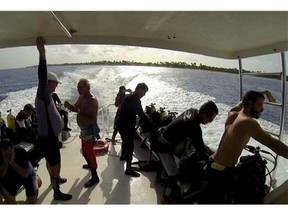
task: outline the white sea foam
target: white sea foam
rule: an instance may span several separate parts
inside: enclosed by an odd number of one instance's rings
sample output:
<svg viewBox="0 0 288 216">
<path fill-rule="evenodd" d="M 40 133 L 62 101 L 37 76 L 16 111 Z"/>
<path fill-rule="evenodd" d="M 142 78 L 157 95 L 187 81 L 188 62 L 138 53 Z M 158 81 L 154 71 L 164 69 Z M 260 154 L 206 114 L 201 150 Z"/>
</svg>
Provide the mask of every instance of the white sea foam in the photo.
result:
<svg viewBox="0 0 288 216">
<path fill-rule="evenodd" d="M 58 85 L 56 91 L 63 103 L 66 99 L 72 103 L 78 99 L 77 85 L 78 80 L 83 77 L 88 78 L 91 85 L 91 91 L 98 99 L 100 108 L 106 113 L 108 105 L 114 103 L 114 99 L 118 90 L 119 86 L 124 85 L 128 88 L 134 90 L 138 82 L 144 82 L 148 85 L 149 89 L 146 95 L 142 99 L 142 104 L 143 108 L 152 103 L 156 103 L 157 110 L 161 107 L 179 114 L 187 109 L 191 107 L 198 108 L 205 102 L 209 100 L 215 101 L 219 109 L 219 114 L 210 125 L 202 126 L 204 141 L 214 149 L 217 149 L 223 130 L 227 113 L 231 106 L 219 102 L 212 96 L 198 92 L 184 90 L 183 86 L 176 85 L 172 82 L 168 82 L 163 79 L 164 74 L 162 72 L 166 69 L 154 67 L 149 68 L 125 66 L 126 67 L 107 66 L 105 67 L 99 66 L 89 67 L 75 67 L 74 70 L 64 71 L 63 75 L 60 77 L 62 84 Z M 7 110 L 11 108 L 14 116 L 20 111 L 26 103 L 34 103 L 37 87 L 23 90 L 7 94 L 7 98 L 0 102 L 0 109 L 2 116 L 6 116 Z M 286 160 L 280 158 L 276 176 L 279 184 L 288 179 L 288 169 Z M 266 129 L 278 133 L 280 127 L 261 118 L 258 122 Z M 75 131 L 79 131 L 76 122 L 76 116 L 74 112 L 69 114 L 71 128 Z M 111 116 L 109 124 L 112 128 L 114 117 L 114 113 L 116 110 L 114 106 L 109 106 Z M 99 112 L 100 116 L 98 118 L 101 123 L 101 129 L 102 131 L 107 129 L 102 123 L 104 121 L 101 117 L 102 112 Z M 257 142 L 251 139 L 250 145 L 259 145 Z M 288 143 L 287 133 L 284 137 L 284 142 Z M 261 148 L 265 149 L 261 144 Z"/>
</svg>

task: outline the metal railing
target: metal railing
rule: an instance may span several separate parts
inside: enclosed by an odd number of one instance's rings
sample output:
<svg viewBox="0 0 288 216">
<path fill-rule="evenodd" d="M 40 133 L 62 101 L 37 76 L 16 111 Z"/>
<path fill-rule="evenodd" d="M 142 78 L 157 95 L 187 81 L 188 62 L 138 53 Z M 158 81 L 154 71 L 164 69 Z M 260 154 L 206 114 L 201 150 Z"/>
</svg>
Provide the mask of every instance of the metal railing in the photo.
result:
<svg viewBox="0 0 288 216">
<path fill-rule="evenodd" d="M 98 112 L 98 116 L 99 118 L 100 116 L 100 120 L 98 117 L 98 123 L 100 129 L 100 133 L 101 135 L 101 130 L 103 135 L 99 137 L 103 138 L 105 134 L 105 130 L 101 129 L 104 127 L 105 129 L 105 115 L 103 107 L 99 109 Z"/>
<path fill-rule="evenodd" d="M 265 104 L 273 106 L 276 106 L 281 108 L 279 128 L 279 133 L 277 134 L 268 131 L 266 131 L 272 135 L 277 137 L 283 143 L 284 135 L 285 115 L 286 113 L 286 102 L 287 98 L 286 93 L 286 69 L 285 58 L 285 54 L 286 53 L 282 52 L 281 53 L 282 72 L 276 73 L 268 73 L 274 75 L 276 74 L 281 76 L 281 103 L 277 103 L 265 102 Z M 239 65 L 239 81 L 240 99 L 242 98 L 243 94 L 243 78 L 242 80 L 243 75 L 255 75 L 255 73 L 243 73 L 242 68 L 242 63 L 240 58 L 238 59 Z M 277 169 L 277 167 L 276 167 L 272 174 L 272 180 L 275 184 L 271 186 L 274 187 L 277 180 L 276 181 L 275 177 Z M 275 162 L 277 165 L 278 161 L 278 155 L 276 155 L 276 160 Z M 257 73 L 258 76 L 262 73 Z"/>
</svg>

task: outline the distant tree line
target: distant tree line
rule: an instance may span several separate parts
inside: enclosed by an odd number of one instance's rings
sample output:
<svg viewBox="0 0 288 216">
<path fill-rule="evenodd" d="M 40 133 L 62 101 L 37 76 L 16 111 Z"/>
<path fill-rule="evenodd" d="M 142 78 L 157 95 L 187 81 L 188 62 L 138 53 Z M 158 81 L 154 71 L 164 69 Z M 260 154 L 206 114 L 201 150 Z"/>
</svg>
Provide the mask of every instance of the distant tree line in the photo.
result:
<svg viewBox="0 0 288 216">
<path fill-rule="evenodd" d="M 166 62 L 168 61 L 162 62 L 163 61 L 157 62 L 140 62 L 121 60 L 123 61 L 110 61 L 105 60 L 101 61 L 93 61 L 82 63 L 65 63 L 60 65 L 124 65 L 143 66 L 150 66 L 169 67 L 184 68 L 201 69 L 211 71 L 217 71 L 233 73 L 238 73 L 238 69 L 236 68 L 228 68 L 209 66 L 200 63 L 199 67 L 198 65 L 197 67 L 196 63 L 191 63 L 189 64 L 185 62 Z M 251 71 L 243 70 L 243 72 L 249 72 Z"/>
<path fill-rule="evenodd" d="M 170 62 L 164 61 L 166 62 L 159 61 L 161 62 L 140 62 L 121 60 L 123 61 L 110 61 L 104 60 L 102 61 L 93 61 L 81 63 L 73 63 L 53 64 L 49 64 L 54 66 L 59 65 L 123 65 L 144 66 L 153 66 L 177 68 L 185 68 L 200 69 L 208 71 L 222 72 L 233 73 L 238 74 L 238 69 L 236 68 L 227 68 L 211 66 L 205 65 L 201 63 L 198 67 L 196 63 L 191 62 L 190 64 L 186 62 L 173 62 L 175 61 Z M 280 75 L 271 75 L 263 73 L 260 73 L 263 71 L 251 71 L 243 69 L 243 73 L 255 73 L 262 77 L 269 78 L 277 79 L 281 79 Z M 286 81 L 288 81 L 288 77 L 287 76 Z"/>
</svg>

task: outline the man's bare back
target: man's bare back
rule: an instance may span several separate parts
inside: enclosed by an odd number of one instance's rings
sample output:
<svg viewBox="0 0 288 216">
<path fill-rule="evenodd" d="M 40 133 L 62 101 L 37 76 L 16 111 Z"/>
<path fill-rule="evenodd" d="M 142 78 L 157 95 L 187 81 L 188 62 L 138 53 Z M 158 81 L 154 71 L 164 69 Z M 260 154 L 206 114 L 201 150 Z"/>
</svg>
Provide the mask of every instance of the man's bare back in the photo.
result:
<svg viewBox="0 0 288 216">
<path fill-rule="evenodd" d="M 237 117 L 234 116 L 235 114 L 231 116 L 231 118 L 236 118 L 228 125 L 226 125 L 224 134 L 223 135 L 218 149 L 214 156 L 214 161 L 224 166 L 232 167 L 233 166 L 237 163 L 238 158 L 246 144 L 250 141 L 250 137 L 245 128 L 247 124 L 250 124 L 250 121 L 256 121 L 250 117 L 247 116 L 242 112 L 239 113 L 237 113 Z M 226 120 L 229 120 L 229 116 L 228 119 Z M 225 155 L 225 157 L 222 156 Z"/>
<path fill-rule="evenodd" d="M 270 92 L 265 91 L 262 96 L 257 95 L 257 100 L 253 101 L 250 99 L 245 102 L 245 107 L 241 102 L 231 109 L 225 124 L 225 130 L 222 136 L 218 149 L 213 157 L 213 161 L 224 166 L 232 167 L 237 163 L 238 159 L 246 145 L 249 141 L 251 137 L 260 143 L 264 145 L 283 157 L 288 158 L 288 148 L 285 144 L 280 141 L 275 139 L 261 128 L 259 124 L 255 119 L 259 118 L 263 110 L 264 98 L 264 93 L 266 94 L 270 102 L 274 102 L 275 101 Z"/>
</svg>

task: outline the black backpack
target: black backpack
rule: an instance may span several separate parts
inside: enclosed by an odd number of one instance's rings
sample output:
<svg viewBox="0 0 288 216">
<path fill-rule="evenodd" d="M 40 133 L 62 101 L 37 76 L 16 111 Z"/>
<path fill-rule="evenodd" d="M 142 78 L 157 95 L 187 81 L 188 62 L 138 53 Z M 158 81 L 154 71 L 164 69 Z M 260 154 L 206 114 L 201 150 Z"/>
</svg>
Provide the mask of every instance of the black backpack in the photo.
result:
<svg viewBox="0 0 288 216">
<path fill-rule="evenodd" d="M 269 186 L 265 185 L 266 181 L 266 176 L 265 174 L 267 161 L 263 159 L 260 154 L 250 155 L 241 157 L 236 169 L 234 203 L 245 204 L 258 204 L 263 203 L 263 199 L 267 193 L 267 187 Z"/>
</svg>

